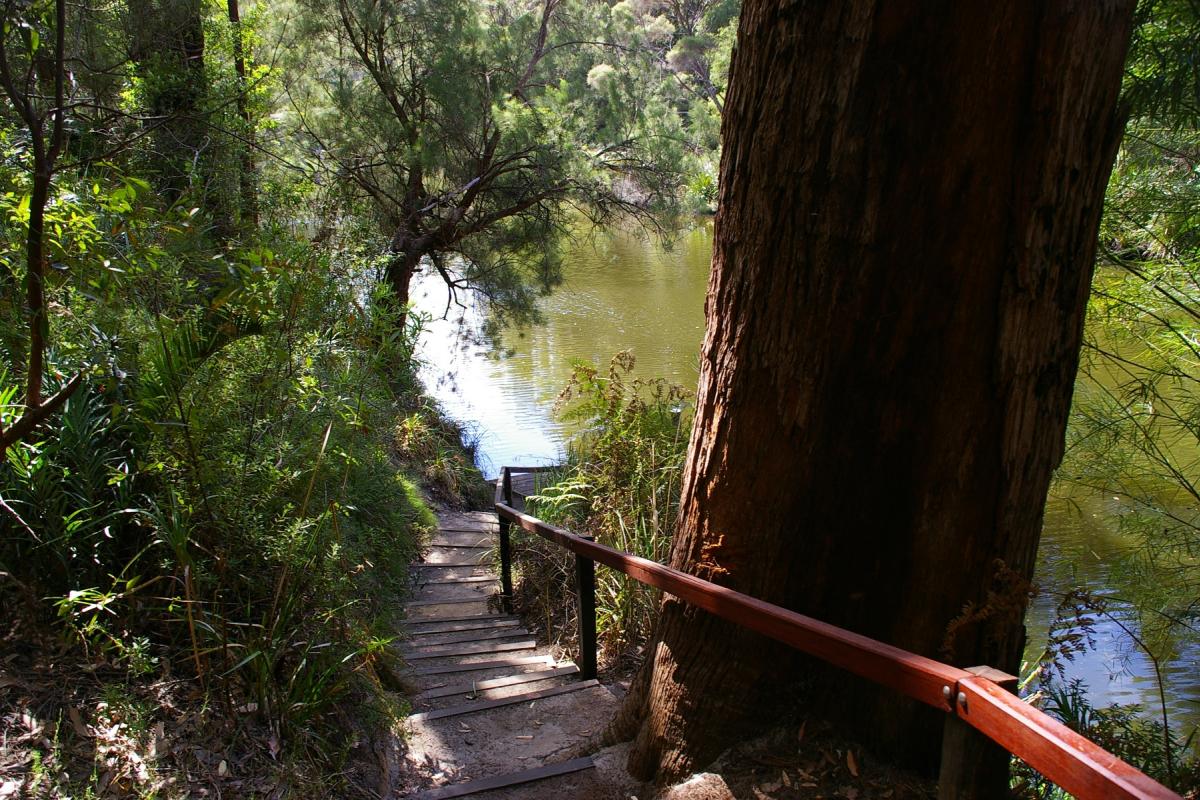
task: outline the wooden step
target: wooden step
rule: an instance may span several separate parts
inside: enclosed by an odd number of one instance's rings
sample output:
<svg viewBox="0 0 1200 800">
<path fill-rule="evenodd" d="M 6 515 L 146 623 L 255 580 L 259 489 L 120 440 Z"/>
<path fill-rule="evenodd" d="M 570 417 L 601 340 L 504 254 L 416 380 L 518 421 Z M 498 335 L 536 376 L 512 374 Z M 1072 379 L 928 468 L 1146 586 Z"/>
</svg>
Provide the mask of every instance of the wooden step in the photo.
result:
<svg viewBox="0 0 1200 800">
<path fill-rule="evenodd" d="M 464 563 L 414 563 L 409 566 L 413 568 L 424 569 L 453 568 L 469 568 L 488 566 L 486 562 L 466 562 Z"/>
<path fill-rule="evenodd" d="M 435 546 L 493 546 L 499 543 L 496 531 L 440 531 L 433 536 L 430 545 Z"/>
<path fill-rule="evenodd" d="M 579 669 L 574 663 L 564 666 L 534 671 L 492 679 L 435 688 L 416 694 L 414 700 L 429 700 L 463 694 L 468 694 L 516 685 L 535 682 L 578 673 Z"/>
<path fill-rule="evenodd" d="M 473 577 L 429 580 L 424 580 L 419 583 L 420 587 L 431 586 L 495 582 L 500 578 L 497 576 L 471 576 Z"/>
<path fill-rule="evenodd" d="M 452 580 L 470 577 L 489 577 L 494 578 L 496 574 L 490 564 L 480 564 L 463 567 L 442 567 L 436 570 L 429 569 L 413 570 L 408 574 L 411 581 L 418 581 Z"/>
<path fill-rule="evenodd" d="M 504 788 L 589 769 L 594 766 L 591 757 L 586 756 L 568 761 L 545 765 L 518 772 L 492 776 L 458 784 L 449 785 L 426 791 L 416 796 L 413 800 L 446 800 L 486 791 Z"/>
<path fill-rule="evenodd" d="M 533 649 L 537 647 L 536 639 L 526 639 L 521 641 L 500 643 L 486 642 L 456 644 L 444 645 L 448 649 L 436 650 L 443 645 L 430 645 L 424 648 L 418 648 L 404 653 L 405 660 L 410 661 L 484 654 L 508 652 Z"/>
<path fill-rule="evenodd" d="M 474 548 L 452 547 L 427 550 L 421 560 L 410 565 L 417 568 L 436 566 L 466 565 L 488 564 L 493 561 L 490 548 Z"/>
<path fill-rule="evenodd" d="M 487 670 L 504 667 L 515 667 L 540 663 L 550 665 L 556 664 L 552 657 L 547 655 L 526 656 L 475 662 L 465 662 L 452 664 L 424 666 L 405 670 L 406 674 L 417 676 L 425 676 Z"/>
<path fill-rule="evenodd" d="M 409 631 L 409 636 L 416 636 L 428 634 L 451 633 L 474 631 L 482 631 L 520 627 L 519 620 L 500 619 L 494 622 L 483 620 L 476 622 L 468 622 L 441 624 L 435 627 Z"/>
<path fill-rule="evenodd" d="M 465 625 L 481 625 L 486 622 L 495 624 L 506 623 L 519 624 L 520 620 L 518 616 L 499 614 L 485 614 L 483 615 L 473 615 L 451 618 L 437 618 L 417 620 L 405 620 L 406 626 L 420 625 L 430 625 L 439 626 L 460 624 Z M 417 631 L 410 631 L 410 633 L 416 633 L 433 632 L 428 629 Z M 471 628 L 461 628 L 465 630 Z"/>
<path fill-rule="evenodd" d="M 412 721 L 428 721 L 479 712 L 505 706 L 518 704 L 569 693 L 599 686 L 599 682 L 594 679 L 506 697 L 498 699 L 481 701 L 412 715 L 408 719 Z"/>
<path fill-rule="evenodd" d="M 413 635 L 420 636 L 443 636 L 448 637 L 434 641 L 429 641 L 425 639 L 412 639 L 403 647 L 415 650 L 420 648 L 516 637 L 520 636 L 529 637 L 530 633 L 520 626 L 508 626 L 510 627 L 481 631 L 421 632 Z"/>
<path fill-rule="evenodd" d="M 404 604 L 409 608 L 442 605 L 448 605 L 472 603 L 486 603 L 490 597 L 485 595 L 480 595 L 473 598 L 447 599 L 438 599 L 411 601 Z"/>
<path fill-rule="evenodd" d="M 495 582 L 482 582 L 474 581 L 462 583 L 454 583 L 440 584 L 432 582 L 422 582 L 418 581 L 411 584 L 409 588 L 410 606 L 415 602 L 428 601 L 436 601 L 449 602 L 459 600 L 477 599 L 485 601 L 494 596 L 498 596 L 499 583 Z"/>
<path fill-rule="evenodd" d="M 500 523 L 494 520 L 491 522 L 476 522 L 468 521 L 464 522 L 460 521 L 456 522 L 438 522 L 438 534 L 494 534 L 500 527 Z"/>
</svg>

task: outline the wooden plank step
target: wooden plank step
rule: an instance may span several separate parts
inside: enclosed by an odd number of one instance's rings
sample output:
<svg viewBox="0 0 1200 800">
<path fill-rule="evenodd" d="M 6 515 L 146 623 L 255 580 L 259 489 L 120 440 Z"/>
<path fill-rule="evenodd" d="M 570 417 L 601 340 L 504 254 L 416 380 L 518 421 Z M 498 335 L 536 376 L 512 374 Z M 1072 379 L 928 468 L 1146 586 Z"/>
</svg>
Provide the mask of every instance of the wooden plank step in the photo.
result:
<svg viewBox="0 0 1200 800">
<path fill-rule="evenodd" d="M 431 580 L 424 580 L 418 585 L 422 587 L 429 586 L 462 584 L 496 582 L 500 580 L 498 576 L 473 576 L 473 577 Z"/>
<path fill-rule="evenodd" d="M 428 634 L 430 632 L 422 632 L 422 634 L 447 636 L 447 638 L 431 643 L 418 640 L 413 640 L 404 647 L 411 649 L 436 646 L 514 637 L 521 636 L 529 637 L 530 633 L 520 626 L 513 626 L 487 631 L 471 631 Z"/>
<path fill-rule="evenodd" d="M 488 622 L 498 623 L 503 622 L 520 623 L 520 618 L 514 615 L 494 614 L 484 614 L 482 615 L 472 615 L 450 618 L 438 618 L 411 620 L 405 620 L 405 626 L 425 625 L 469 624 L 473 625 Z M 426 629 L 421 631 L 410 631 L 410 633 L 428 632 Z"/>
<path fill-rule="evenodd" d="M 434 651 L 434 649 L 443 645 L 430 645 L 409 651 L 404 651 L 404 656 L 406 661 L 496 653 L 533 649 L 537 647 L 536 639 L 526 639 L 516 642 L 505 642 L 501 643 L 489 642 L 468 643 L 445 645 L 449 649 Z"/>
<path fill-rule="evenodd" d="M 428 634 L 437 634 L 494 630 L 506 628 L 516 628 L 520 626 L 519 620 L 500 619 L 493 622 L 485 620 L 474 622 L 453 623 L 440 625 L 436 627 L 419 630 L 411 630 L 407 633 L 411 636 L 418 636 Z"/>
<path fill-rule="evenodd" d="M 426 791 L 416 796 L 413 800 L 446 800 L 486 791 L 514 786 L 589 769 L 594 766 L 590 755 L 566 761 L 517 772 L 487 777 L 459 784 L 453 784 Z"/>
<path fill-rule="evenodd" d="M 481 595 L 474 598 L 427 600 L 410 601 L 404 604 L 407 608 L 441 605 L 447 605 L 471 603 L 485 603 L 489 600 L 487 596 Z"/>
<path fill-rule="evenodd" d="M 519 694 L 493 700 L 479 701 L 449 708 L 435 710 L 412 715 L 408 719 L 412 721 L 427 721 L 468 714 L 560 695 L 599 686 L 599 682 L 595 679 Z"/>
<path fill-rule="evenodd" d="M 497 530 L 481 530 L 440 530 L 430 535 L 433 540 L 441 539 L 457 543 L 468 543 L 473 544 L 490 543 L 494 544 L 498 543 Z"/>
<path fill-rule="evenodd" d="M 454 567 L 458 568 L 462 568 L 486 566 L 486 562 L 469 562 L 465 563 L 447 563 L 443 564 L 425 563 L 415 563 L 410 565 L 411 568 L 427 569 L 448 568 Z"/>
<path fill-rule="evenodd" d="M 434 539 L 428 544 L 431 547 L 469 549 L 491 549 L 494 545 L 483 538 L 478 539 L 460 540 Z"/>
<path fill-rule="evenodd" d="M 417 694 L 414 699 L 419 700 L 428 700 L 452 696 L 458 694 L 465 694 L 544 680 L 578 673 L 580 668 L 572 663 L 564 666 L 532 671 L 515 675 L 467 683 L 434 688 Z"/>
<path fill-rule="evenodd" d="M 406 670 L 406 674 L 417 676 L 425 676 L 456 673 L 535 664 L 543 664 L 552 665 L 556 663 L 552 657 L 547 655 L 498 659 L 487 661 L 451 664 L 422 667 Z"/>
</svg>

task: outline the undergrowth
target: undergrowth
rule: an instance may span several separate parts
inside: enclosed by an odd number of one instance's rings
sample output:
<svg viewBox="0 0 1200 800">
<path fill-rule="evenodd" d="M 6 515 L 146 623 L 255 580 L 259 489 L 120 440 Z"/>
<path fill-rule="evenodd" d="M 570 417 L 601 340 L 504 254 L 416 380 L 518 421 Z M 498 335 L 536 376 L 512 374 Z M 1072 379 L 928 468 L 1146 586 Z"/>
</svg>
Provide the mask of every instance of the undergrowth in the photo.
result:
<svg viewBox="0 0 1200 800">
<path fill-rule="evenodd" d="M 394 600 L 407 585 L 407 568 L 423 536 L 437 527 L 420 485 L 454 498 L 465 494 L 474 467 L 451 447 L 451 431 L 416 391 L 412 347 L 421 320 L 414 315 L 400 337 L 384 338 L 384 313 L 356 314 L 357 299 L 328 257 L 298 252 L 256 255 L 270 267 L 253 273 L 209 306 L 107 308 L 68 332 L 97 366 L 43 433 L 9 448 L 0 468 L 0 602 L 5 606 L 5 669 L 3 729 L 15 763 L 0 758 L 0 782 L 35 797 L 170 792 L 163 776 L 186 766 L 195 748 L 172 751 L 176 767 L 144 758 L 158 725 L 166 739 L 198 738 L 208 750 L 261 749 L 273 786 L 304 794 L 344 785 L 347 760 L 363 756 L 370 726 L 386 731 L 406 709 L 391 667 Z M 6 426 L 20 413 L 15 379 L 0 371 L 0 413 Z M 233 780 L 231 766 L 222 760 L 190 763 L 208 780 Z M 197 705 L 217 711 L 204 724 L 172 712 Z M 73 686 L 59 664 L 84 664 L 90 680 Z M 74 367 L 64 355 L 51 369 L 50 380 Z M 397 430 L 424 427 L 401 442 Z M 118 723 L 110 719 L 115 705 L 126 706 Z M 110 695 L 137 700 L 106 702 Z"/>
<path fill-rule="evenodd" d="M 527 500 L 531 514 L 621 550 L 658 561 L 667 559 L 677 514 L 683 460 L 690 428 L 689 391 L 661 379 L 634 378 L 635 359 L 631 351 L 616 353 L 605 371 L 591 364 L 577 363 L 557 402 L 559 413 L 581 425 L 581 432 L 570 441 L 567 465 L 541 480 L 546 484 Z M 518 600 L 560 638 L 569 638 L 574 631 L 573 561 L 567 552 L 534 536 L 517 537 L 519 578 Z M 649 637 L 657 610 L 659 593 L 621 574 L 601 568 L 596 583 L 597 629 L 605 661 L 611 664 L 636 651 Z M 569 605 L 561 600 L 570 595 Z"/>
</svg>

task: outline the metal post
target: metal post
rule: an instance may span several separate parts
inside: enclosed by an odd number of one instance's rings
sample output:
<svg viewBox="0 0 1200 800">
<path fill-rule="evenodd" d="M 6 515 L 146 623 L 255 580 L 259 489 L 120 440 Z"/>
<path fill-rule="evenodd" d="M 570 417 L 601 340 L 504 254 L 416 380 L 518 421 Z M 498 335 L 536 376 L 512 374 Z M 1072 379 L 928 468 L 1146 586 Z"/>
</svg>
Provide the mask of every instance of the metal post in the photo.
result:
<svg viewBox="0 0 1200 800">
<path fill-rule="evenodd" d="M 597 647 L 595 597 L 595 562 L 588 558 L 576 553 L 576 579 L 578 603 L 578 616 L 580 655 L 579 665 L 583 679 L 594 679 L 597 674 Z M 593 537 L 583 537 L 589 540 Z"/>
<path fill-rule="evenodd" d="M 505 612 L 511 614 L 513 589 L 512 585 L 511 562 L 510 522 L 502 516 L 499 519 L 499 543 L 501 566 L 501 576 L 502 604 Z M 504 467 L 502 471 L 502 488 L 504 504 L 511 507 L 512 497 L 511 475 L 508 467 Z"/>
</svg>

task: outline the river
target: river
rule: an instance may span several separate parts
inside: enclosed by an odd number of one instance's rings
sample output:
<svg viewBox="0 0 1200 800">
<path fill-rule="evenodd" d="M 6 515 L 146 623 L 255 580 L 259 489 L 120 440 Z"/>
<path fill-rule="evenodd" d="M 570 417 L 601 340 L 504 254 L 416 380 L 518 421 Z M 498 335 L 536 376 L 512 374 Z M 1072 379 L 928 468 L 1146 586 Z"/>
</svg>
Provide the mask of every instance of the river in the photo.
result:
<svg viewBox="0 0 1200 800">
<path fill-rule="evenodd" d="M 495 355 L 460 332 L 479 327 L 479 309 L 454 307 L 450 318 L 441 318 L 447 307 L 445 287 L 436 276 L 420 278 L 412 293 L 418 307 L 433 316 L 422 340 L 423 379 L 449 415 L 464 424 L 477 445 L 481 470 L 491 477 L 502 464 L 546 464 L 562 459 L 571 427 L 553 415 L 554 400 L 570 376 L 573 361 L 584 360 L 604 366 L 615 352 L 631 348 L 637 359 L 637 375 L 662 377 L 692 388 L 696 383 L 712 237 L 711 221 L 679 236 L 668 245 L 623 231 L 600 233 L 574 244 L 567 254 L 564 282 L 543 306 L 546 323 L 526 331 L 506 331 L 503 335 L 504 354 Z M 1042 590 L 1027 612 L 1028 658 L 1036 658 L 1046 641 L 1059 595 L 1078 585 L 1106 595 L 1117 591 L 1109 571 L 1114 557 L 1131 545 L 1117 529 L 1122 504 L 1115 498 L 1070 492 L 1057 485 L 1049 498 L 1035 581 Z M 1093 704 L 1139 703 L 1155 715 L 1160 708 L 1152 661 L 1134 645 L 1115 620 L 1095 620 L 1095 647 L 1064 665 L 1066 678 L 1086 681 Z M 1184 735 L 1200 722 L 1200 639 L 1177 640 L 1173 655 L 1163 665 L 1170 716 Z"/>
</svg>

